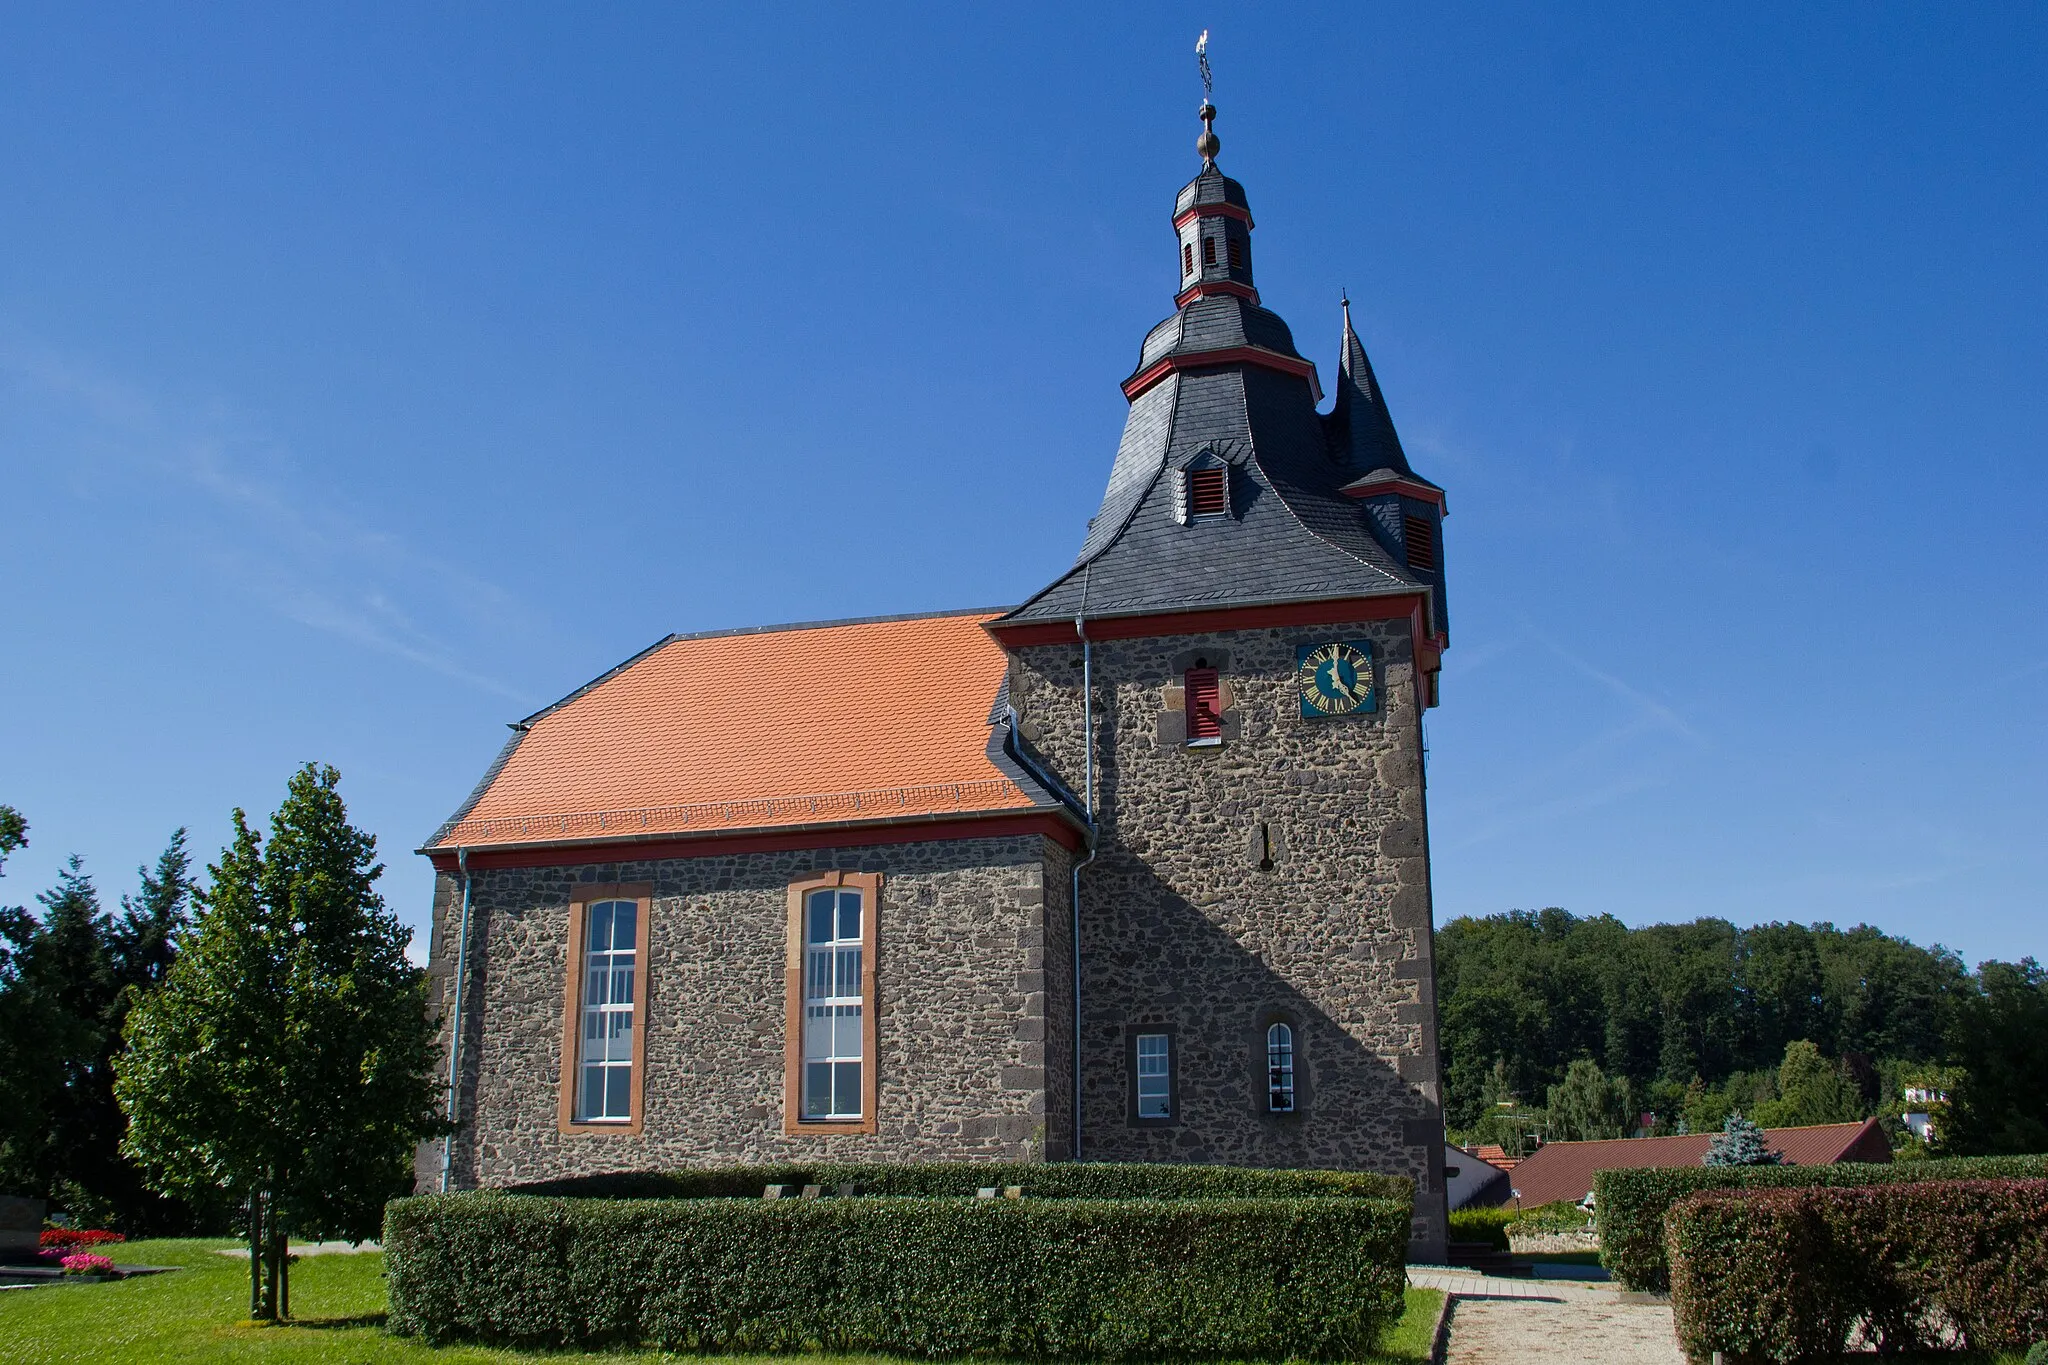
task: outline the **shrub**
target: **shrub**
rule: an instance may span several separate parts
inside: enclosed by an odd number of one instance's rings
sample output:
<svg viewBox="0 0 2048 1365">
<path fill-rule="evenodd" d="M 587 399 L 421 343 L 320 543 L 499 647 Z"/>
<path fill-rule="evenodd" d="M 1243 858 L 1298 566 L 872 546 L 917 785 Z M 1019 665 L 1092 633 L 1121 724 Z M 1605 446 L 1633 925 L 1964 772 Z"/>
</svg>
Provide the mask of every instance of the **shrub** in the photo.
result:
<svg viewBox="0 0 2048 1365">
<path fill-rule="evenodd" d="M 487 1193 L 402 1198 L 388 1206 L 384 1241 L 393 1330 L 440 1342 L 462 1339 L 526 1347 L 652 1345 L 675 1351 L 833 1351 L 944 1357 L 978 1351 L 1014 1357 L 1134 1359 L 1350 1357 L 1366 1352 L 1401 1311 L 1410 1210 L 1407 1200 L 1360 1198 L 1193 1198 L 1162 1200 L 891 1198 L 755 1199 L 570 1199 Z"/>
<path fill-rule="evenodd" d="M 1900 1164 L 1845 1164 L 1818 1166 L 1631 1168 L 1600 1171 L 1594 1175 L 1594 1195 L 1603 1264 L 1631 1290 L 1662 1291 L 1670 1288 L 1666 1260 L 1665 1214 L 1675 1201 L 1695 1192 L 1713 1189 L 1754 1189 L 1822 1186 L 1833 1187 L 1981 1178 L 2036 1178 L 2048 1176 L 2048 1155 L 1931 1160 Z"/>
<path fill-rule="evenodd" d="M 1737 1359 L 1784 1361 L 1841 1354 L 1855 1328 L 1883 1353 L 1955 1345 L 1974 1350 L 2015 1350 L 2048 1334 L 2048 1180 L 2007 1179 L 1700 1192 L 1673 1205 L 1667 1224 L 1675 1327 L 1682 1347 L 1695 1360 L 1720 1352 Z"/>
<path fill-rule="evenodd" d="M 1591 1230 L 1592 1219 L 1584 1208 L 1570 1201 L 1557 1201 L 1546 1205 L 1536 1206 L 1523 1210 L 1508 1223 L 1507 1231 L 1534 1234 L 1580 1232 Z"/>
<path fill-rule="evenodd" d="M 1406 1178 L 1357 1172 L 1134 1163 L 1043 1163 L 935 1162 L 927 1163 L 830 1163 L 742 1166 L 661 1172 L 599 1174 L 511 1186 L 507 1192 L 562 1197 L 629 1199 L 652 1198 L 759 1197 L 767 1185 L 817 1185 L 829 1193 L 849 1186 L 858 1194 L 936 1197 L 972 1196 L 981 1188 L 1019 1186 L 1033 1199 L 1115 1199 L 1260 1198 L 1332 1196 L 1413 1201 L 1413 1183 Z"/>
<path fill-rule="evenodd" d="M 1449 1240 L 1453 1242 L 1483 1244 L 1503 1253 L 1508 1250 L 1506 1226 L 1520 1216 L 1519 1211 L 1510 1206 L 1468 1208 L 1451 1211 L 1448 1218 Z"/>
</svg>

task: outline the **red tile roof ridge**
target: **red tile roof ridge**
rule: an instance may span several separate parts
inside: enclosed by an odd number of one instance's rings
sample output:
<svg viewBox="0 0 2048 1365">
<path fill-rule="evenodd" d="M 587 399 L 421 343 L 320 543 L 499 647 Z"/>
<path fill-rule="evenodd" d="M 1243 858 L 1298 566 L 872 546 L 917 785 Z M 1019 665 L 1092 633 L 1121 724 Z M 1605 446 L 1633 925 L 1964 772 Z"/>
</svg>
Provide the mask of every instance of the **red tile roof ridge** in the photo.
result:
<svg viewBox="0 0 2048 1365">
<path fill-rule="evenodd" d="M 795 814 L 831 821 L 862 817 L 878 819 L 904 815 L 1015 809 L 1017 802 L 1032 799 L 1012 780 L 1001 778 L 780 797 L 741 799 L 619 810 L 537 815 L 516 815 L 460 821 L 441 837 L 440 846 L 504 842 L 504 835 L 558 839 L 580 834 L 625 836 L 637 833 L 680 833 L 705 828 L 736 829 L 789 823 L 777 817 Z M 707 818 L 712 811 L 720 812 L 718 820 Z"/>
</svg>

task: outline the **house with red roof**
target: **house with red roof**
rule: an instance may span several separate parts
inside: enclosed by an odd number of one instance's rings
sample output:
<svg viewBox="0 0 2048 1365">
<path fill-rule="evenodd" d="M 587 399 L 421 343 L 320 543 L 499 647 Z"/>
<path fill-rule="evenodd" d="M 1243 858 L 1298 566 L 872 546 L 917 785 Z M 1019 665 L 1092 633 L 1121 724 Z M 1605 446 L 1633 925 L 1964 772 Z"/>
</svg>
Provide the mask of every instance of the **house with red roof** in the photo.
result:
<svg viewBox="0 0 2048 1365">
<path fill-rule="evenodd" d="M 523 720 L 470 794 L 420 849 L 437 871 L 430 950 L 456 1131 L 421 1158 L 420 1182 L 435 1189 L 498 1186 L 597 1172 L 778 1160 L 1091 1159 L 1370 1169 L 1414 1178 L 1419 1253 L 1444 1243 L 1444 1180 L 1421 722 L 1448 642 L 1441 489 L 1411 468 L 1345 303 L 1329 410 L 1316 369 L 1255 287 L 1249 198 L 1218 166 L 1213 107 L 1204 106 L 1200 172 L 1178 192 L 1159 262 L 1175 308 L 1147 334 L 1122 389 L 1130 408 L 1099 509 L 1070 568 L 1014 607 L 669 636 Z"/>
<path fill-rule="evenodd" d="M 1610 1169 L 1702 1166 L 1713 1133 L 1675 1136 L 1546 1143 L 1514 1166 L 1510 1173 L 1513 1196 L 1525 1208 L 1561 1201 L 1579 1203 L 1592 1191 L 1595 1172 Z M 1789 1165 L 1824 1165 L 1848 1162 L 1890 1163 L 1891 1146 L 1876 1118 L 1857 1122 L 1762 1130 L 1768 1148 Z"/>
</svg>

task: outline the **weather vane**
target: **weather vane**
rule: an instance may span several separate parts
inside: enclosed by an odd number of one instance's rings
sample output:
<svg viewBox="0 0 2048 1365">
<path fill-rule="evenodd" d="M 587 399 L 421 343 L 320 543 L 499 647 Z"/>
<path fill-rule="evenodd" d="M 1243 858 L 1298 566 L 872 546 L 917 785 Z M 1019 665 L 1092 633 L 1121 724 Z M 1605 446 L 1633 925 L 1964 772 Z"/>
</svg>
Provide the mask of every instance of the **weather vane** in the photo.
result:
<svg viewBox="0 0 2048 1365">
<path fill-rule="evenodd" d="M 1198 64 L 1204 87 L 1204 101 L 1199 113 L 1203 123 L 1203 131 L 1197 141 L 1197 149 L 1207 165 L 1213 166 L 1215 158 L 1220 150 L 1220 140 L 1214 135 L 1213 124 L 1216 112 L 1211 96 L 1213 85 L 1212 73 L 1207 54 L 1209 34 L 1205 28 L 1195 44 Z"/>
</svg>

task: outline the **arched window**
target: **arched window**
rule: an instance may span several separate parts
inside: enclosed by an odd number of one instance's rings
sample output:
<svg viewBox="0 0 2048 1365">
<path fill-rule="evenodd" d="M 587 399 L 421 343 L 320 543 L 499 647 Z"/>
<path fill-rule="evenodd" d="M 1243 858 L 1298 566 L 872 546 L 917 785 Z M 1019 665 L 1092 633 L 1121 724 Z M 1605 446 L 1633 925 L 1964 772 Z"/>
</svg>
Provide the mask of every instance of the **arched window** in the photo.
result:
<svg viewBox="0 0 2048 1365">
<path fill-rule="evenodd" d="M 1284 1022 L 1274 1022 L 1267 1030 L 1268 1111 L 1275 1113 L 1292 1113 L 1296 1106 L 1295 1061 L 1294 1037 L 1292 1027 Z"/>
<path fill-rule="evenodd" d="M 842 1120 L 863 1118 L 864 1007 L 863 964 L 865 940 L 861 891 L 843 888 L 812 891 L 806 897 L 802 1110 L 805 1120 Z"/>
<path fill-rule="evenodd" d="M 1184 242 L 1182 246 L 1183 268 L 1184 275 L 1192 275 L 1195 271 L 1193 248 L 1191 243 Z"/>
<path fill-rule="evenodd" d="M 640 904 L 635 900 L 604 900 L 587 905 L 583 927 L 583 977 L 580 1004 L 577 1095 L 574 1105 L 574 1120 L 583 1123 L 629 1123 L 634 1117 L 632 1087 L 635 1041 Z"/>
<path fill-rule="evenodd" d="M 1203 238 L 1203 261 L 1205 265 L 1215 265 L 1217 260 L 1216 238 L 1205 234 Z"/>
<path fill-rule="evenodd" d="M 788 1030 L 785 1046 L 784 1132 L 788 1133 L 877 1132 L 877 921 L 880 916 L 881 874 L 831 871 L 794 879 L 788 886 L 789 921 L 785 981 Z"/>
</svg>

